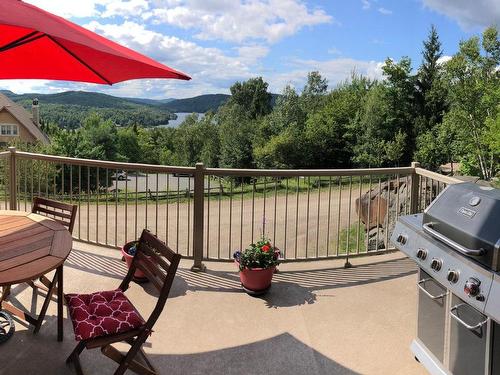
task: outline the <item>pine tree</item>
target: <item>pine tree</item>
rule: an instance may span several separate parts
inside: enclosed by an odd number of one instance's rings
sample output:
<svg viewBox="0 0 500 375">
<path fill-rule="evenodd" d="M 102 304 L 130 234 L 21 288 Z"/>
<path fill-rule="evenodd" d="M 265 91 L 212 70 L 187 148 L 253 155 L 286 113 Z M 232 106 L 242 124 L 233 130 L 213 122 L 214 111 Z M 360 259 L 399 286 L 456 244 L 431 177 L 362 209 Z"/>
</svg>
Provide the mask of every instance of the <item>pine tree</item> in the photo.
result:
<svg viewBox="0 0 500 375">
<path fill-rule="evenodd" d="M 439 38 L 436 28 L 432 25 L 427 39 L 423 43 L 423 49 L 422 53 L 423 59 L 417 75 L 417 104 L 420 115 L 416 122 L 414 131 L 418 134 L 431 129 L 437 124 L 441 123 L 443 116 L 446 111 L 446 91 L 441 78 L 442 72 L 442 64 L 438 61 L 443 55 Z"/>
</svg>

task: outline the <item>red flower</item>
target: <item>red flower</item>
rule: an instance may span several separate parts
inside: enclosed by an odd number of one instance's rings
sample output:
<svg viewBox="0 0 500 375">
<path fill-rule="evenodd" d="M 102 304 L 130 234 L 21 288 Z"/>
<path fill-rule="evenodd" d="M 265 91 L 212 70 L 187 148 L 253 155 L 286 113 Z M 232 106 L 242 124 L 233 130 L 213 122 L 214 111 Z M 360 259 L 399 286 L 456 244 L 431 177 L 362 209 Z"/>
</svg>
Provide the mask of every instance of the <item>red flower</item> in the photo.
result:
<svg viewBox="0 0 500 375">
<path fill-rule="evenodd" d="M 261 250 L 264 252 L 266 252 L 266 253 L 271 249 L 269 245 L 266 245 L 262 246 Z"/>
</svg>

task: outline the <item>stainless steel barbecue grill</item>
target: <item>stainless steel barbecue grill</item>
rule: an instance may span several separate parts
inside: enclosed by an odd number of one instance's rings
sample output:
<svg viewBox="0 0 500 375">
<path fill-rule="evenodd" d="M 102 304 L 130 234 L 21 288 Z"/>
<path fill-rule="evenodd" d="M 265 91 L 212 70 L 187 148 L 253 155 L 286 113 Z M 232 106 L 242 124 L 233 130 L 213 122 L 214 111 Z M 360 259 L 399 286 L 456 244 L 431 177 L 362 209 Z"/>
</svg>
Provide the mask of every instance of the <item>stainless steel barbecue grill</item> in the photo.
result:
<svg viewBox="0 0 500 375">
<path fill-rule="evenodd" d="M 500 375 L 500 190 L 467 183 L 449 185 L 427 208 L 423 214 L 404 216 L 399 219 L 392 235 L 391 240 L 396 247 L 415 261 L 419 267 L 418 283 L 418 310 L 417 333 L 411 347 L 416 359 L 432 374 L 477 375 Z"/>
</svg>

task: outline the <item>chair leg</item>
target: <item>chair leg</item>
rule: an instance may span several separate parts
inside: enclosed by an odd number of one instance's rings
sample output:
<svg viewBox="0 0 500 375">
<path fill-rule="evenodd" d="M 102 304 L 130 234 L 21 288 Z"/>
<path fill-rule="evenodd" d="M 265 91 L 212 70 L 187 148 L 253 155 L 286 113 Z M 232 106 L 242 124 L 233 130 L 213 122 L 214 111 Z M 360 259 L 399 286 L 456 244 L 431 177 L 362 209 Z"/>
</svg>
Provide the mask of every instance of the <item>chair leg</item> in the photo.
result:
<svg viewBox="0 0 500 375">
<path fill-rule="evenodd" d="M 40 329 L 44 319 L 48 306 L 53 295 L 59 272 L 59 268 L 55 274 L 48 291 L 41 310 L 36 322 L 35 327 L 33 332 L 34 334 L 38 333 Z"/>
<path fill-rule="evenodd" d="M 66 364 L 68 364 L 73 363 L 75 370 L 78 375 L 83 375 L 83 373 L 80 362 L 79 357 L 79 356 L 85 347 L 85 343 L 84 341 L 80 341 L 66 360 Z"/>
</svg>

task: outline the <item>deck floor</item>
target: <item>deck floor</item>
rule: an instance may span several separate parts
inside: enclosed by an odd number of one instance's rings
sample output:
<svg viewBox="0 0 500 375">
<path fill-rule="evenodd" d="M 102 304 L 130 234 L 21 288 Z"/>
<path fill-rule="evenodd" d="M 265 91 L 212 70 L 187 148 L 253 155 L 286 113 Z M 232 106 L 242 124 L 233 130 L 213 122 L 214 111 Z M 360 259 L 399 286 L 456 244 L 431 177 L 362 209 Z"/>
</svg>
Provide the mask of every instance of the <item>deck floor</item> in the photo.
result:
<svg viewBox="0 0 500 375">
<path fill-rule="evenodd" d="M 416 267 L 400 253 L 383 255 L 353 259 L 354 268 L 344 269 L 342 260 L 283 264 L 276 275 L 270 292 L 262 298 L 250 297 L 241 291 L 234 263 L 209 263 L 207 273 L 192 273 L 189 269 L 191 262 L 183 262 L 166 308 L 145 348 L 160 374 L 399 374 L 425 374 L 424 370 L 415 361 L 408 347 L 415 332 L 416 302 Z M 40 333 L 36 336 L 20 322 L 16 323 L 16 335 L 1 347 L 0 374 L 74 374 L 72 367 L 65 364 L 65 359 L 75 345 L 71 324 L 65 315 L 65 334 L 63 343 L 56 342 L 56 303 L 52 303 Z M 118 251 L 76 243 L 75 248 L 67 261 L 64 274 L 65 292 L 88 292 L 116 288 L 126 271 Z M 87 374 L 112 374 L 115 368 L 114 363 L 101 355 L 100 350 L 84 351 L 81 357 L 84 370 Z M 145 317 L 154 305 L 153 288 L 134 284 L 127 294 Z M 31 287 L 19 285 L 12 289 L 16 300 L 29 305 L 32 294 Z M 42 298 L 36 299 L 40 307 Z"/>
</svg>

